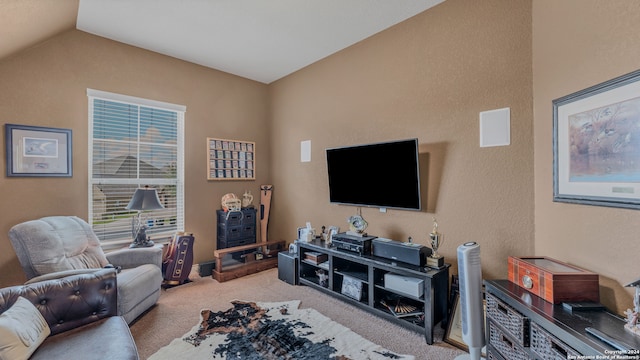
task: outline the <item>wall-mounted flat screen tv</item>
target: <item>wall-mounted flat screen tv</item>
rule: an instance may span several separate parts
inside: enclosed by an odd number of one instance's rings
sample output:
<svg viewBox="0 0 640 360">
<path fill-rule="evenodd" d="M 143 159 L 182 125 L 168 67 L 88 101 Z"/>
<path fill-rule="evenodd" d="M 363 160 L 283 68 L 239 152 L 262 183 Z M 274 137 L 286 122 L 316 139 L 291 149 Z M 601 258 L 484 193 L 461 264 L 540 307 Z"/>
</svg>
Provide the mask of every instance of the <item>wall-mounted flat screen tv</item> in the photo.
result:
<svg viewBox="0 0 640 360">
<path fill-rule="evenodd" d="M 416 210 L 421 210 L 420 183 L 417 139 L 402 140 L 326 149 L 329 185 L 330 203 L 349 205 Z"/>
</svg>

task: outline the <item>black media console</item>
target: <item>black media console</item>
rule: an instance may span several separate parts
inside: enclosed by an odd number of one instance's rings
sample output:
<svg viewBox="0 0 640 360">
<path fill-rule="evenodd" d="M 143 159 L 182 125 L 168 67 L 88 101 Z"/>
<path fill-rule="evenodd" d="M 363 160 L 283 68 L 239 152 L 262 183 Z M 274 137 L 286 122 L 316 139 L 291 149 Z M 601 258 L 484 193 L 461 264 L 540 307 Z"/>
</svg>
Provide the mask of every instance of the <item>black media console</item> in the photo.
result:
<svg viewBox="0 0 640 360">
<path fill-rule="evenodd" d="M 449 270 L 450 264 L 441 269 L 433 269 L 396 262 L 384 258 L 341 250 L 328 246 L 324 241 L 316 240 L 310 242 L 297 242 L 299 266 L 298 265 L 299 284 L 312 287 L 407 328 L 424 334 L 427 344 L 433 344 L 433 330 L 435 325 L 446 318 L 448 307 L 447 301 Z"/>
</svg>

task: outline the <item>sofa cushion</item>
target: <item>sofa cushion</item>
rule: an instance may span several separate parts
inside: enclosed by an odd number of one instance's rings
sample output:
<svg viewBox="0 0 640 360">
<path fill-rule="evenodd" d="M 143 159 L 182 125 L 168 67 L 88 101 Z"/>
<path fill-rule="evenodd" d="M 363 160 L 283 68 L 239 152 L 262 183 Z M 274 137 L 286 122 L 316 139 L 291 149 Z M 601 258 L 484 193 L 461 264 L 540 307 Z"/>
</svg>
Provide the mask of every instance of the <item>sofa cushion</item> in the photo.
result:
<svg viewBox="0 0 640 360">
<path fill-rule="evenodd" d="M 37 308 L 30 301 L 20 296 L 15 303 L 6 311 L 0 315 L 0 359 L 12 359 L 17 360 L 24 359 L 28 359 L 32 354 L 49 335 L 51 331 L 46 321 Z"/>
<path fill-rule="evenodd" d="M 70 360 L 79 359 L 84 360 L 91 359 L 110 360 L 135 360 L 139 358 L 137 348 L 128 326 L 123 317 L 117 316 L 111 316 L 59 334 L 48 337 L 32 356 L 30 360 L 53 359 L 61 359 Z"/>
</svg>

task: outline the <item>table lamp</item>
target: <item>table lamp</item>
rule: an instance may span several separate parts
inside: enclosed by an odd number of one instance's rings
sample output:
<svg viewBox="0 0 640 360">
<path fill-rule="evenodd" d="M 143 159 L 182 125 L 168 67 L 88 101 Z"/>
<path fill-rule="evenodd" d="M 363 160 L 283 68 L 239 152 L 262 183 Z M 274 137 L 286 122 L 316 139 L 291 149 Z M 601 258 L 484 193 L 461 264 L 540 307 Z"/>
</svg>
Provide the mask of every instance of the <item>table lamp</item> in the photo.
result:
<svg viewBox="0 0 640 360">
<path fill-rule="evenodd" d="M 145 188 L 137 188 L 134 193 L 134 194 L 126 208 L 129 210 L 137 210 L 138 214 L 132 218 L 132 234 L 135 238 L 129 248 L 149 247 L 154 245 L 154 243 L 146 234 L 146 226 L 141 217 L 143 211 L 150 210 L 162 209 L 164 208 L 160 202 L 156 189 L 145 185 Z"/>
</svg>

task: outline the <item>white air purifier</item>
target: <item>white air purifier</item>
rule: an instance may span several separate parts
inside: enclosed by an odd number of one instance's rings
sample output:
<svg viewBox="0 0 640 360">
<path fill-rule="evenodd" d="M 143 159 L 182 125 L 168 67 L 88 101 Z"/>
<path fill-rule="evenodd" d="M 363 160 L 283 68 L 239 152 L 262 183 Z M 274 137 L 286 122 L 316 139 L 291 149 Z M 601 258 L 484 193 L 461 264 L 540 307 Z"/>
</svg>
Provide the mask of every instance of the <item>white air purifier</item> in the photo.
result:
<svg viewBox="0 0 640 360">
<path fill-rule="evenodd" d="M 475 242 L 468 242 L 461 245 L 457 248 L 460 301 L 461 316 L 462 322 L 462 338 L 469 348 L 469 353 L 456 357 L 456 360 L 470 359 L 475 360 L 481 359 L 481 353 L 482 349 L 485 344 L 484 319 L 484 313 L 482 287 L 482 277 L 480 255 L 480 246 Z"/>
</svg>

